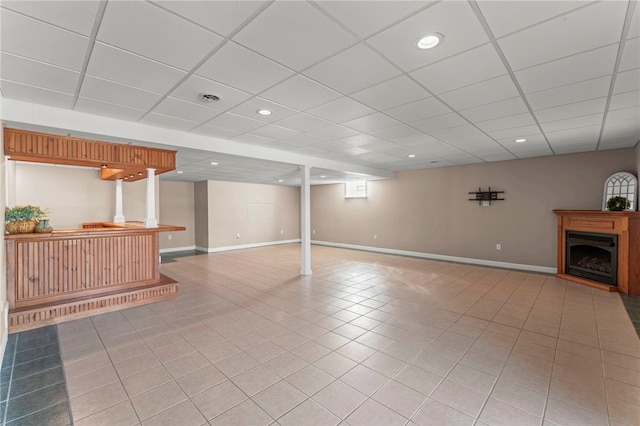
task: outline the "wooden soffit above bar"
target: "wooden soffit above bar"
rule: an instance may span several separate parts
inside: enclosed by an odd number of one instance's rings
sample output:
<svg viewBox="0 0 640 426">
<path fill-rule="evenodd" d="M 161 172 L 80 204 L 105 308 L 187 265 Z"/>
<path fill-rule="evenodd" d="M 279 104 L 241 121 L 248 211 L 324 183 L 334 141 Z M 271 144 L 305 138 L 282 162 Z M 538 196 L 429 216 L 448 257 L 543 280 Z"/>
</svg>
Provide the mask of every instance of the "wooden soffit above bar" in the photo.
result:
<svg viewBox="0 0 640 426">
<path fill-rule="evenodd" d="M 136 181 L 147 177 L 147 168 L 155 168 L 155 175 L 175 170 L 175 163 L 176 151 L 113 143 L 49 134 L 6 128 L 4 128 L 4 153 L 11 160 L 66 165 L 92 167 L 101 168 L 101 180 L 111 180 Z"/>
</svg>

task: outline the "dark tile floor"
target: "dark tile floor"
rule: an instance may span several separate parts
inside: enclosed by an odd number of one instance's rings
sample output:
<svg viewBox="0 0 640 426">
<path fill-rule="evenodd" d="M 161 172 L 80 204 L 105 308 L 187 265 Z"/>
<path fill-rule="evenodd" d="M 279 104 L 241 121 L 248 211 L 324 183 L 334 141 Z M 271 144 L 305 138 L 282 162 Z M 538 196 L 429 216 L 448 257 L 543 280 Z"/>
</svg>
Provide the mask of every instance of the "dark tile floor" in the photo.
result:
<svg viewBox="0 0 640 426">
<path fill-rule="evenodd" d="M 3 425 L 9 426 L 26 425 L 70 425 L 71 421 L 66 383 L 60 355 L 57 326 L 48 326 L 41 328 L 9 335 L 2 366 L 0 380 L 0 419 Z"/>
<path fill-rule="evenodd" d="M 634 326 L 639 337 L 640 337 L 640 296 L 632 296 L 620 294 L 621 298 L 629 316 Z"/>
</svg>

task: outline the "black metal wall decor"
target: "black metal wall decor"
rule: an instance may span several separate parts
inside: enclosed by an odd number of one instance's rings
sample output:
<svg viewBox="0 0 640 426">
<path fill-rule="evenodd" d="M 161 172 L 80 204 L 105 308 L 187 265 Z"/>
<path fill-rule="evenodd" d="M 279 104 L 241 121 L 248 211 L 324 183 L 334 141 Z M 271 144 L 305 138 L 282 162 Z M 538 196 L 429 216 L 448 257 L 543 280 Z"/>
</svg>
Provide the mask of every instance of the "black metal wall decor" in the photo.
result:
<svg viewBox="0 0 640 426">
<path fill-rule="evenodd" d="M 478 201 L 479 205 L 491 205 L 491 201 L 505 200 L 502 198 L 498 198 L 498 194 L 503 194 L 505 191 L 492 191 L 490 186 L 487 191 L 483 191 L 480 187 L 477 192 L 470 192 L 467 194 L 475 194 L 475 198 L 469 198 L 469 201 Z"/>
</svg>

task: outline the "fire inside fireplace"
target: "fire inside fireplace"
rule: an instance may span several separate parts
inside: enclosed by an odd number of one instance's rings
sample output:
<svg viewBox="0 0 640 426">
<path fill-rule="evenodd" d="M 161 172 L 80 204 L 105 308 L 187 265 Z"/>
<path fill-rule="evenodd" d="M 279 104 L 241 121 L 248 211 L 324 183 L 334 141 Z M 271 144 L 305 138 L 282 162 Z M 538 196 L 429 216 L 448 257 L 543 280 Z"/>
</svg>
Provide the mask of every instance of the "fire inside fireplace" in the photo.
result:
<svg viewBox="0 0 640 426">
<path fill-rule="evenodd" d="M 617 285 L 617 235 L 568 231 L 566 233 L 566 273 L 596 281 L 614 286 Z"/>
</svg>

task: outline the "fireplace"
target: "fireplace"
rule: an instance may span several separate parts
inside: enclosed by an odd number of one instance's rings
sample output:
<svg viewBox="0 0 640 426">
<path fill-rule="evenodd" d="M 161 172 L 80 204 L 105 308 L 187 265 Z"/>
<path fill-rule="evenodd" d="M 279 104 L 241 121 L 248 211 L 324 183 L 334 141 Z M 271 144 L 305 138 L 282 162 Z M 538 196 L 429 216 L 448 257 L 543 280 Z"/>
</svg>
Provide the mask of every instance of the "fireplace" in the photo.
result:
<svg viewBox="0 0 640 426">
<path fill-rule="evenodd" d="M 611 285 L 617 285 L 617 235 L 613 234 L 605 234 L 585 232 L 570 231 L 566 231 L 566 273 Z"/>
</svg>

